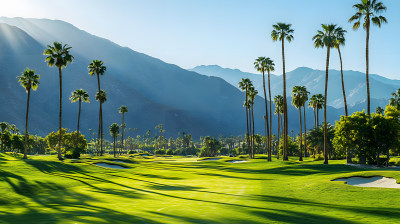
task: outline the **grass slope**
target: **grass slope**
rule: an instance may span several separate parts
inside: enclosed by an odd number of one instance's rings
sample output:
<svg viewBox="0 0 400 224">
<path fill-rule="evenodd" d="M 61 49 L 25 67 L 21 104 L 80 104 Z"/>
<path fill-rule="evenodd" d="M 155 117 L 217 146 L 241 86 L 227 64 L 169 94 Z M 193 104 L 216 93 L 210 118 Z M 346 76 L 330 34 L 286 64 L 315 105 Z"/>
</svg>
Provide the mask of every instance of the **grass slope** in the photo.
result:
<svg viewBox="0 0 400 224">
<path fill-rule="evenodd" d="M 289 162 L 276 161 L 268 163 L 263 159 L 256 159 L 246 163 L 234 164 L 226 162 L 227 158 L 216 161 L 192 162 L 198 158 L 161 158 L 149 157 L 122 158 L 123 163 L 112 161 L 112 157 L 90 158 L 60 162 L 53 156 L 32 156 L 28 161 L 15 156 L 0 153 L 0 223 L 275 223 L 393 223 L 400 222 L 400 189 L 359 188 L 330 180 L 341 177 L 380 175 L 400 179 L 400 172 L 393 170 L 364 170 L 343 165 L 344 161 L 331 161 L 331 165 L 323 165 L 319 162 L 307 161 L 298 164 L 293 157 Z M 93 164 L 98 162 L 106 162 L 132 168 L 122 170 L 102 168 Z"/>
</svg>

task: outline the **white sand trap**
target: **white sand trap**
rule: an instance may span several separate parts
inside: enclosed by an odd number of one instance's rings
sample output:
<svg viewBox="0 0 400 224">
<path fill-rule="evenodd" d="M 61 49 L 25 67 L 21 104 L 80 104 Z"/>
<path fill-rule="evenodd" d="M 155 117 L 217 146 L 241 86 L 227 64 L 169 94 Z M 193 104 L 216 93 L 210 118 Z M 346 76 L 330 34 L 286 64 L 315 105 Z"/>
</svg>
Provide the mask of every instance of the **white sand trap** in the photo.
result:
<svg viewBox="0 0 400 224">
<path fill-rule="evenodd" d="M 369 187 L 388 188 L 400 188 L 400 184 L 396 184 L 396 179 L 392 178 L 389 178 L 381 176 L 376 176 L 374 177 L 354 177 L 337 179 L 333 180 L 335 181 L 344 181 L 349 185 L 360 187 Z"/>
<path fill-rule="evenodd" d="M 233 163 L 240 163 L 249 162 L 245 160 L 230 160 L 232 161 L 228 161 L 226 162 Z"/>
<path fill-rule="evenodd" d="M 216 161 L 222 159 L 220 158 L 206 158 L 208 159 L 199 160 L 202 161 Z"/>
<path fill-rule="evenodd" d="M 95 163 L 95 165 L 107 168 L 118 169 L 128 169 L 130 168 L 121 167 L 123 166 L 109 164 L 105 163 Z"/>
</svg>

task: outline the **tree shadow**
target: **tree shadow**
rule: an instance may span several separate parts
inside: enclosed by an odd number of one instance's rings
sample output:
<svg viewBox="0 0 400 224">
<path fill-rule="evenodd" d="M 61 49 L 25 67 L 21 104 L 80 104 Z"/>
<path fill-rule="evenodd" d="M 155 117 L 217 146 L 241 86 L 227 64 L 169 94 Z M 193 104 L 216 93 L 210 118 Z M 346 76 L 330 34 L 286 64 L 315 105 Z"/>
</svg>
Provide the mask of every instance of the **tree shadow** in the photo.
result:
<svg viewBox="0 0 400 224">
<path fill-rule="evenodd" d="M 30 160 L 24 160 L 26 163 L 34 167 L 40 171 L 44 173 L 62 172 L 65 173 L 83 172 L 83 171 L 80 167 L 61 162 L 50 161 Z"/>
</svg>

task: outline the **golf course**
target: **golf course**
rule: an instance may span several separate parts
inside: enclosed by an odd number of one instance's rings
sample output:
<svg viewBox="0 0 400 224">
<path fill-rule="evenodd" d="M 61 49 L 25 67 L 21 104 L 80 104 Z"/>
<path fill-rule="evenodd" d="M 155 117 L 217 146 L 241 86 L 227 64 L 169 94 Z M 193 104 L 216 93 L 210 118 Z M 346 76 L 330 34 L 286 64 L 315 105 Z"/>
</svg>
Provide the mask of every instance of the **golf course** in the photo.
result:
<svg viewBox="0 0 400 224">
<path fill-rule="evenodd" d="M 362 168 L 345 165 L 345 160 L 331 161 L 329 165 L 322 165 L 323 161 L 312 161 L 311 157 L 300 163 L 296 157 L 290 157 L 288 162 L 274 159 L 267 163 L 265 155 L 256 155 L 255 159 L 222 157 L 218 160 L 200 159 L 196 157 L 161 157 L 136 155 L 124 156 L 115 159 L 111 156 L 93 157 L 82 155 L 81 159 L 60 161 L 54 156 L 30 156 L 28 160 L 23 160 L 21 154 L 0 153 L 0 195 L 0 223 L 395 223 L 400 221 L 399 189 L 349 186 L 343 181 L 331 181 L 335 179 L 356 176 L 381 176 L 390 177 L 400 180 L 400 174 L 396 168 Z M 125 169 L 106 168 L 95 164 L 106 164 Z"/>
</svg>

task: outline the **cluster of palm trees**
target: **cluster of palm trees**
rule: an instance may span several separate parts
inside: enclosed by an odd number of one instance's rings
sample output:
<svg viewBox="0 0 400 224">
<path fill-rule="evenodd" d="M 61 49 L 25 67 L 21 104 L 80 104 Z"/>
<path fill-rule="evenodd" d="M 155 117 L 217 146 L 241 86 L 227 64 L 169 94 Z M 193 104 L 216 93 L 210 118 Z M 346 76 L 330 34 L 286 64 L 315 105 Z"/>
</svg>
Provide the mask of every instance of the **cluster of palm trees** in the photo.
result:
<svg viewBox="0 0 400 224">
<path fill-rule="evenodd" d="M 253 85 L 250 79 L 242 79 L 242 80 L 239 84 L 239 88 L 245 91 L 245 97 L 244 106 L 246 110 L 246 125 L 247 123 L 246 130 L 246 139 L 249 150 L 249 156 L 250 158 L 254 158 L 255 151 L 254 148 L 255 142 L 254 113 L 254 109 L 253 111 L 254 106 L 255 98 L 258 93 L 258 92 Z"/>
<path fill-rule="evenodd" d="M 312 97 L 308 106 L 313 107 L 315 124 L 318 124 L 318 113 L 319 109 L 324 108 L 324 154 L 326 156 L 327 144 L 327 115 L 326 111 L 330 50 L 333 48 L 337 49 L 340 61 L 342 90 L 344 103 L 345 116 L 348 116 L 348 112 L 343 73 L 343 65 L 340 47 L 345 45 L 345 34 L 347 31 L 335 24 L 322 24 L 322 29 L 317 31 L 317 34 L 312 38 L 315 48 L 327 48 L 325 87 L 324 96 L 318 94 Z M 353 5 L 357 12 L 350 18 L 348 22 L 354 22 L 353 29 L 357 30 L 363 21 L 363 27 L 366 31 L 366 75 L 367 97 L 367 106 L 368 114 L 370 114 L 370 98 L 369 75 L 369 43 L 370 27 L 371 23 L 380 27 L 383 23 L 387 23 L 387 19 L 380 14 L 386 10 L 386 7 L 383 3 L 376 0 L 360 0 L 360 3 Z M 290 24 L 282 23 L 273 24 L 273 29 L 271 33 L 272 41 L 281 41 L 283 77 L 283 95 L 274 97 L 274 101 L 277 106 L 275 112 L 278 116 L 278 145 L 279 143 L 280 130 L 281 122 L 280 115 L 283 114 L 283 160 L 287 160 L 288 121 L 287 112 L 285 60 L 285 41 L 290 42 L 294 39 L 293 35 L 294 31 Z M 272 128 L 271 104 L 268 114 L 268 110 L 265 83 L 265 72 L 268 72 L 269 77 L 270 72 L 274 70 L 274 63 L 270 58 L 258 57 L 254 63 L 256 70 L 262 73 L 263 77 L 264 96 L 265 102 L 266 113 L 265 117 L 267 126 L 266 131 L 269 140 L 271 138 Z M 306 87 L 296 86 L 292 92 L 293 96 L 293 100 L 292 104 L 299 109 L 300 123 L 300 137 L 302 134 L 301 107 L 305 108 L 305 102 L 308 98 Z M 248 89 L 239 83 L 242 90 L 246 91 L 246 103 L 248 98 Z M 268 159 L 270 162 L 270 149 L 271 151 L 270 141 L 268 141 Z M 328 157 L 325 156 L 324 164 L 328 164 Z M 302 160 L 301 145 L 300 140 L 300 160 Z M 270 89 L 270 83 L 268 78 L 268 88 Z M 271 103 L 271 94 L 268 99 Z M 304 124 L 305 124 L 305 112 L 304 114 Z M 307 128 L 304 126 L 305 133 Z M 314 114 L 317 110 L 317 115 Z M 245 79 L 240 82 L 243 83 Z"/>
<path fill-rule="evenodd" d="M 66 67 L 68 64 L 73 62 L 74 58 L 70 53 L 71 47 L 66 44 L 64 44 L 58 42 L 54 42 L 53 45 L 47 45 L 47 49 L 42 53 L 46 56 L 45 60 L 50 68 L 54 66 L 58 68 L 59 78 L 59 140 L 57 153 L 60 160 L 62 159 L 61 151 L 62 131 L 61 133 L 62 123 L 62 69 Z M 93 60 L 88 67 L 88 71 L 91 76 L 95 75 L 97 76 L 98 90 L 94 98 L 99 102 L 99 118 L 98 139 L 100 147 L 100 155 L 103 155 L 103 118 L 102 105 L 107 99 L 107 95 L 105 91 L 100 88 L 100 78 L 106 71 L 106 67 L 102 61 L 98 60 Z M 36 74 L 34 70 L 27 68 L 21 75 L 17 77 L 20 84 L 26 91 L 28 95 L 27 100 L 25 134 L 24 157 L 26 160 L 27 156 L 28 120 L 30 96 L 31 90 L 36 90 L 39 84 L 40 75 Z M 73 104 L 73 102 L 79 102 L 78 120 L 77 127 L 77 138 L 79 138 L 81 106 L 82 102 L 86 102 L 89 103 L 89 93 L 82 89 L 75 89 L 69 98 Z M 122 105 L 118 112 L 122 113 L 122 132 L 121 143 L 123 146 L 123 131 L 125 127 L 124 118 L 124 113 L 128 112 L 128 108 Z"/>
</svg>

